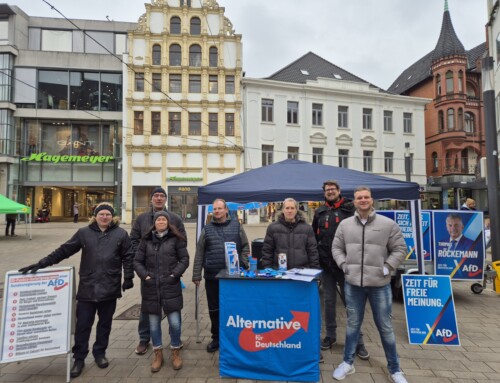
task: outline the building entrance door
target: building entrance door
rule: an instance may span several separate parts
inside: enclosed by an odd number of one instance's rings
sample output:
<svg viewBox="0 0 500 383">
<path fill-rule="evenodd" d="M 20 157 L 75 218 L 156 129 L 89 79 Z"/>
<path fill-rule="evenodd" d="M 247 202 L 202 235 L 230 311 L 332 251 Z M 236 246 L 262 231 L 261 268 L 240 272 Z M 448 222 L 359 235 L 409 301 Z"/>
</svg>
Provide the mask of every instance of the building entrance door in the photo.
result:
<svg viewBox="0 0 500 383">
<path fill-rule="evenodd" d="M 175 213 L 180 216 L 183 221 L 188 222 L 196 222 L 198 210 L 197 207 L 198 204 L 197 189 L 196 187 L 169 187 L 169 192 L 168 192 L 170 200 L 169 203 L 169 210 Z M 189 189 L 185 191 L 183 189 Z"/>
</svg>

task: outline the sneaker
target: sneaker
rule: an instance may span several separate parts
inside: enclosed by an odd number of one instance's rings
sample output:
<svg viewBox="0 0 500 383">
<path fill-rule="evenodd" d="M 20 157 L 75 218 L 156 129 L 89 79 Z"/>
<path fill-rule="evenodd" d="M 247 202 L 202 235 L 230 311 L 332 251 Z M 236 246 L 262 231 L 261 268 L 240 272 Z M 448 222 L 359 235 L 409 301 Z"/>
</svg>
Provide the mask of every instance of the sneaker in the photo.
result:
<svg viewBox="0 0 500 383">
<path fill-rule="evenodd" d="M 328 336 L 326 336 L 321 343 L 320 347 L 321 347 L 322 350 L 326 350 L 331 349 L 332 345 L 336 344 L 336 339 Z"/>
<path fill-rule="evenodd" d="M 370 356 L 369 352 L 366 349 L 364 344 L 358 344 L 356 350 L 356 354 L 360 359 L 364 360 L 368 360 Z"/>
<path fill-rule="evenodd" d="M 136 354 L 141 355 L 145 354 L 147 352 L 149 344 L 149 342 L 140 342 L 136 348 L 135 351 Z"/>
<path fill-rule="evenodd" d="M 408 383 L 405 377 L 404 376 L 403 372 L 400 371 L 389 375 L 389 380 L 394 383 Z"/>
<path fill-rule="evenodd" d="M 345 362 L 343 362 L 334 370 L 333 375 L 333 379 L 338 380 L 342 380 L 348 375 L 352 374 L 356 371 L 355 370 L 354 366 L 349 364 Z"/>
</svg>

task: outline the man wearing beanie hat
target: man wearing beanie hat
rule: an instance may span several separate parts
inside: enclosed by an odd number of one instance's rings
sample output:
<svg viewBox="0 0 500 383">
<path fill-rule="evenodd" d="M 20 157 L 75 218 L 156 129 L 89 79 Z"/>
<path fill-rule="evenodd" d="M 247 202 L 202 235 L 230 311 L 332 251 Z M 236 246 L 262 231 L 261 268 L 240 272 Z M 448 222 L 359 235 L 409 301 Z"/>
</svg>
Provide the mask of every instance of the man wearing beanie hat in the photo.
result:
<svg viewBox="0 0 500 383">
<path fill-rule="evenodd" d="M 165 206 L 167 199 L 167 194 L 164 188 L 157 186 L 159 187 L 154 187 L 151 193 L 151 209 L 139 215 L 134 222 L 130 233 L 130 237 L 134 254 L 135 254 L 142 237 L 151 230 L 154 222 L 154 216 L 156 212 L 163 211 L 168 215 L 169 225 L 175 226 L 184 237 L 187 238 L 187 236 L 184 225 L 180 217 L 176 214 L 167 210 Z M 147 353 L 150 340 L 150 327 L 148 315 L 143 315 L 141 311 L 138 328 L 139 342 L 135 350 L 135 354 L 142 355 Z"/>
<path fill-rule="evenodd" d="M 128 233 L 123 229 L 119 227 L 119 217 L 113 217 L 114 213 L 113 207 L 106 203 L 100 203 L 94 210 L 94 214 L 88 226 L 81 228 L 66 242 L 46 257 L 34 264 L 18 269 L 23 273 L 29 272 L 34 273 L 38 270 L 58 263 L 82 250 L 79 271 L 79 284 L 76 297 L 77 302 L 73 352 L 75 360 L 71 370 L 71 377 L 76 377 L 80 375 L 85 365 L 84 361 L 89 352 L 89 340 L 96 313 L 98 316 L 98 321 L 96 329 L 96 339 L 91 351 L 99 368 L 107 368 L 109 363 L 106 357 L 106 351 L 109 341 L 113 316 L 116 308 L 117 300 L 122 296 L 121 292 L 133 287 L 133 279 L 134 275 L 132 246 Z M 124 275 L 124 280 L 122 285 L 122 267 Z"/>
</svg>

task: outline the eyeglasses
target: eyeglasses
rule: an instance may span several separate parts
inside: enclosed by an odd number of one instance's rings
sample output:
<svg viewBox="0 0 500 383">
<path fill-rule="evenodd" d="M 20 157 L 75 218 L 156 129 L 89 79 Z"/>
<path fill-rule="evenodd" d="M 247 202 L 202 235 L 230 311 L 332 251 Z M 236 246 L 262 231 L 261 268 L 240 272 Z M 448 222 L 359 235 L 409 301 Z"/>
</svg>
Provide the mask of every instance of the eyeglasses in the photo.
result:
<svg viewBox="0 0 500 383">
<path fill-rule="evenodd" d="M 333 192 L 339 190 L 336 188 L 329 188 L 324 190 L 326 192 Z"/>
</svg>

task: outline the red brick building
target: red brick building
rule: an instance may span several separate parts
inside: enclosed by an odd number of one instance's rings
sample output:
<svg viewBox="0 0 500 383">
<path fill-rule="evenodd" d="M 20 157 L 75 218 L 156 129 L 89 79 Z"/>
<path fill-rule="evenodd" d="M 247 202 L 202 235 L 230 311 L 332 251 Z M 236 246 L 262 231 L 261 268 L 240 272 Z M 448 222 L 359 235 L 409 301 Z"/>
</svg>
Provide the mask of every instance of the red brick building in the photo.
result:
<svg viewBox="0 0 500 383">
<path fill-rule="evenodd" d="M 466 196 L 474 198 L 479 202 L 486 201 L 486 188 L 484 180 L 480 178 L 479 163 L 485 152 L 485 139 L 483 115 L 480 60 L 486 49 L 486 42 L 470 50 L 466 50 L 456 34 L 451 19 L 447 1 L 445 0 L 445 7 L 440 35 L 434 50 L 427 54 L 404 71 L 387 90 L 402 95 L 431 98 L 433 101 L 427 105 L 425 114 L 426 160 L 426 172 L 428 177 L 427 194 L 424 198 L 429 202 L 427 208 L 435 207 L 454 208 L 459 206 L 459 200 Z"/>
</svg>

